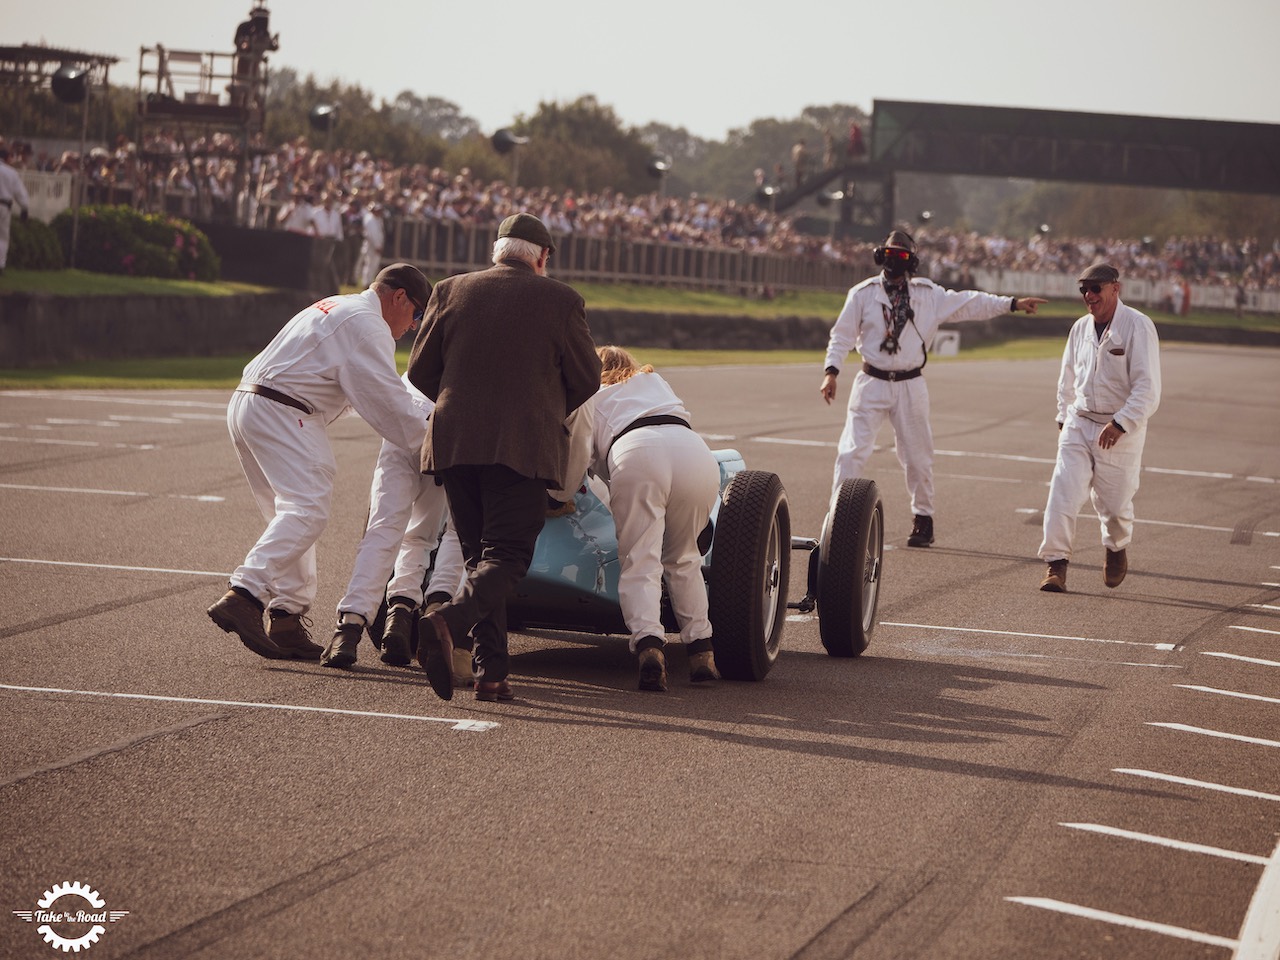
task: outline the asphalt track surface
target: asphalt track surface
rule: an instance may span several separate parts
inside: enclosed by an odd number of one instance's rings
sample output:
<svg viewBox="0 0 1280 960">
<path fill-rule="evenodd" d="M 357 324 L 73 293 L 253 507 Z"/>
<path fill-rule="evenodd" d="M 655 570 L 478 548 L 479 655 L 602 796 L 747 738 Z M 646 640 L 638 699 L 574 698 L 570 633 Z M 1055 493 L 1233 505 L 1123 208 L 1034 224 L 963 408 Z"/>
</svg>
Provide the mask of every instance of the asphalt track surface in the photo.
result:
<svg viewBox="0 0 1280 960">
<path fill-rule="evenodd" d="M 1280 351 L 1171 344 L 1164 347 L 1164 400 L 1150 427 L 1129 576 L 1118 590 L 1104 588 L 1096 520 L 1082 517 L 1066 595 L 1039 593 L 1038 530 L 1054 453 L 1054 361 L 930 364 L 938 501 L 936 546 L 905 549 L 910 509 L 888 431 L 869 468 L 885 499 L 887 547 L 878 625 L 869 651 L 853 661 L 825 656 L 813 616 L 793 614 L 775 670 L 762 682 L 691 687 L 678 653 L 669 694 L 640 693 L 622 639 L 543 632 L 513 636 L 513 704 L 438 701 L 419 670 L 383 667 L 366 643 L 353 673 L 257 659 L 204 615 L 262 526 L 225 433 L 225 392 L 0 393 L 0 703 L 6 723 L 0 750 L 0 958 L 60 956 L 41 936 L 40 905 L 107 912 L 92 957 L 791 958 L 1273 958 L 1280 942 Z M 705 437 L 784 479 L 796 534 L 818 534 L 849 383 L 831 408 L 820 402 L 817 369 L 788 366 L 669 370 Z M 334 517 L 321 543 L 317 637 L 326 640 L 361 528 L 376 439 L 354 418 L 332 430 L 339 468 Z M 93 931 L 92 920 L 44 923 L 67 942 Z M 803 593 L 803 564 L 796 555 L 791 596 Z"/>
</svg>

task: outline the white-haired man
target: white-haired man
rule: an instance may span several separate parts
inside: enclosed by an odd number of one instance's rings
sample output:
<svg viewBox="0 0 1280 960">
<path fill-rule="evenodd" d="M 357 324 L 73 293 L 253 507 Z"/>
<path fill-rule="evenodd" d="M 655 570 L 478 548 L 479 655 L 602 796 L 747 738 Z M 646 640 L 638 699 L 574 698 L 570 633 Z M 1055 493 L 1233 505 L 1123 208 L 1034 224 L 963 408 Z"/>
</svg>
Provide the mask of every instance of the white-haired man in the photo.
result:
<svg viewBox="0 0 1280 960">
<path fill-rule="evenodd" d="M 544 223 L 530 214 L 516 214 L 501 222 L 490 269 L 443 279 L 435 287 L 408 366 L 408 379 L 436 404 L 429 423 L 421 464 L 423 472 L 441 476 L 467 565 L 468 577 L 456 598 L 420 619 L 418 657 L 436 693 L 445 700 L 453 696 L 452 650 L 474 639 L 475 698 L 488 701 L 510 700 L 505 602 L 527 570 L 547 507 L 547 489 L 566 487 L 570 446 L 565 418 L 599 390 L 600 362 L 586 322 L 583 298 L 569 286 L 546 276 L 547 262 L 556 246 Z"/>
</svg>

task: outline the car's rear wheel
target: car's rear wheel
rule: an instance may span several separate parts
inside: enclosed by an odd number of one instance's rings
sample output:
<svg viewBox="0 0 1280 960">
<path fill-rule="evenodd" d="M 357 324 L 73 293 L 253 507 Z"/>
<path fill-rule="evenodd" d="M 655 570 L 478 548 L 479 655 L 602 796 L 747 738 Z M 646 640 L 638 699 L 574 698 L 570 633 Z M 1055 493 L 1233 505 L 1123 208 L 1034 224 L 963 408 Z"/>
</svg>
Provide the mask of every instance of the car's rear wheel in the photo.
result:
<svg viewBox="0 0 1280 960">
<path fill-rule="evenodd" d="M 764 471 L 742 471 L 736 474 L 723 491 L 712 544 L 709 580 L 709 617 L 712 623 L 715 661 L 723 678 L 737 680 L 762 680 L 777 660 L 786 613 L 790 560 L 790 519 L 788 501 L 779 476 Z"/>
<path fill-rule="evenodd" d="M 875 624 L 883 559 L 883 508 L 876 484 L 864 477 L 842 481 L 825 522 L 819 546 L 820 553 L 817 577 L 817 603 L 821 642 L 832 657 L 853 657 L 860 655 L 868 647 Z"/>
</svg>

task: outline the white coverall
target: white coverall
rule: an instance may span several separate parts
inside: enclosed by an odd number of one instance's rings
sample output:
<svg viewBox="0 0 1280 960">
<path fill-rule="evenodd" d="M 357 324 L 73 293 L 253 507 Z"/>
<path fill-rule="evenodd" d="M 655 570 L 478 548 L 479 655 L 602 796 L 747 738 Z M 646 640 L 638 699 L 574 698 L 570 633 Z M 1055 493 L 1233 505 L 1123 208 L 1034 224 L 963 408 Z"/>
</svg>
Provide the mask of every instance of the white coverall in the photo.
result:
<svg viewBox="0 0 1280 960">
<path fill-rule="evenodd" d="M 29 195 L 19 173 L 6 162 L 0 160 L 0 271 L 7 265 L 7 257 L 10 240 L 10 231 L 14 208 L 20 208 L 23 213 L 29 211 L 30 205 Z"/>
<path fill-rule="evenodd" d="M 915 318 L 900 331 L 898 352 L 890 354 L 880 347 L 889 331 L 886 315 L 891 303 L 883 285 L 883 273 L 852 287 L 830 335 L 824 366 L 841 369 L 850 350 L 856 348 L 865 362 L 883 371 L 907 372 L 923 366 L 927 350 L 942 323 L 986 320 L 1008 313 L 1012 307 L 1012 298 L 975 291 L 950 291 L 925 278 L 909 279 L 910 304 Z M 929 417 L 929 394 L 924 376 L 898 381 L 878 380 L 860 369 L 851 386 L 847 420 L 838 444 L 832 488 L 833 496 L 843 480 L 861 477 L 886 415 L 892 423 L 898 460 L 903 467 L 914 515 L 933 516 L 933 442 Z"/>
<path fill-rule="evenodd" d="M 423 581 L 430 551 L 439 543 L 448 511 L 445 489 L 420 471 L 421 449 L 407 450 L 384 439 L 376 462 L 370 493 L 370 512 L 366 530 L 358 549 L 346 593 L 338 605 L 338 615 L 353 611 L 372 623 L 383 598 L 405 597 L 419 606 L 423 599 Z M 460 586 L 465 570 L 455 534 L 452 539 L 456 549 L 448 551 L 442 543 L 430 587 L 453 595 Z M 435 404 L 408 381 L 406 377 L 401 377 L 424 424 Z"/>
<path fill-rule="evenodd" d="M 682 640 L 686 644 L 713 636 L 697 538 L 706 524 L 719 493 L 719 465 L 700 435 L 679 425 L 644 426 L 628 432 L 614 443 L 613 438 L 636 419 L 669 414 L 690 421 L 688 411 L 663 378 L 655 373 L 638 373 L 622 383 L 605 386 L 591 399 L 593 471 L 608 482 L 611 508 L 616 524 L 620 563 L 619 598 L 633 654 L 640 639 L 650 636 L 662 638 L 666 632 L 661 620 L 661 590 L 663 575 Z"/>
<path fill-rule="evenodd" d="M 330 424 L 351 407 L 381 436 L 416 456 L 425 436 L 425 419 L 414 406 L 395 369 L 394 341 L 375 292 L 367 290 L 361 293 L 324 299 L 299 312 L 245 368 L 241 384 L 261 384 L 309 405 L 311 414 L 266 397 L 237 390 L 228 404 L 228 427 L 244 473 L 268 526 L 229 582 L 248 591 L 269 607 L 289 613 L 307 613 L 318 589 L 314 546 L 327 524 L 336 465 L 326 429 Z"/>
<path fill-rule="evenodd" d="M 1044 537 L 1038 556 L 1047 561 L 1070 559 L 1077 515 L 1089 494 L 1101 522 L 1102 543 L 1111 551 L 1123 550 L 1131 540 L 1133 523 L 1133 498 L 1138 488 L 1147 421 L 1158 407 L 1162 385 L 1156 327 L 1146 315 L 1118 301 L 1112 320 L 1099 341 L 1092 315 L 1084 315 L 1072 326 L 1063 355 L 1057 394 L 1057 420 L 1061 425 L 1056 462 L 1044 516 Z M 1109 450 L 1098 446 L 1098 437 L 1113 418 L 1125 432 Z"/>
</svg>

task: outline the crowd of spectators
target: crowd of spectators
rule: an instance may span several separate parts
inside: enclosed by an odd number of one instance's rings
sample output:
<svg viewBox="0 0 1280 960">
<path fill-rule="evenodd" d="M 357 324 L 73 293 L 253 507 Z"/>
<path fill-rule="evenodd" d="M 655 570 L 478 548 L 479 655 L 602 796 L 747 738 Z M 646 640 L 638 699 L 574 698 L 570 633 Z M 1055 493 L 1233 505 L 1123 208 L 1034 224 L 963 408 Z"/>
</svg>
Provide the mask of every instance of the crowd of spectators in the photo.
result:
<svg viewBox="0 0 1280 960">
<path fill-rule="evenodd" d="M 611 189 L 581 192 L 480 180 L 465 167 L 455 172 L 421 164 L 399 166 L 361 151 L 317 149 L 302 137 L 271 150 L 259 140 L 249 144 L 249 176 L 236 183 L 242 145 L 227 133 L 183 145 L 172 131 L 159 129 L 138 148 L 121 135 L 112 150 L 94 148 L 84 160 L 91 200 L 122 202 L 194 216 L 234 220 L 269 229 L 288 229 L 340 238 L 358 234 L 370 212 L 390 224 L 402 220 L 491 227 L 514 212 L 538 215 L 555 233 L 733 248 L 801 257 L 866 262 L 873 243 L 800 232 L 791 218 L 752 200 L 670 197 L 654 193 L 634 197 Z M 1114 263 L 1124 276 L 1158 281 L 1237 286 L 1252 290 L 1280 289 L 1280 240 L 1265 244 L 1257 238 L 1173 237 L 1163 240 L 1058 236 L 1038 233 L 1024 240 L 925 227 L 916 234 L 932 277 L 961 286 L 974 269 L 994 268 L 1074 274 L 1098 258 Z M 16 165 L 38 170 L 79 172 L 81 158 L 69 151 L 57 157 L 19 150 Z"/>
<path fill-rule="evenodd" d="M 957 277 L 980 268 L 1054 273 L 1075 275 L 1095 261 L 1104 260 L 1116 266 L 1125 278 L 1164 282 L 1185 280 L 1198 285 L 1242 286 L 1249 290 L 1280 289 L 1280 239 L 1264 245 L 1256 236 L 1233 241 L 1209 236 L 1170 236 L 1162 242 L 1146 239 L 1079 237 L 1062 237 L 1038 233 L 1026 241 L 945 230 L 921 230 L 918 237 L 927 256 L 932 260 L 934 276 Z"/>
</svg>

